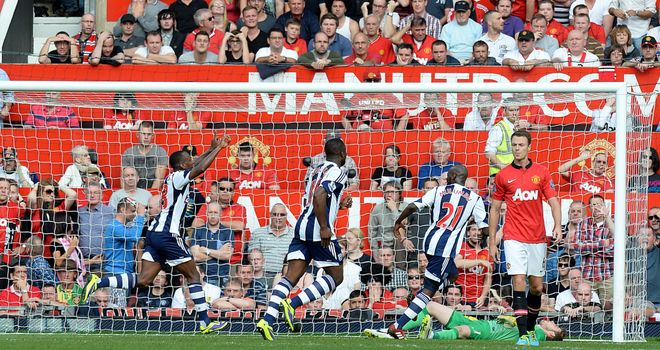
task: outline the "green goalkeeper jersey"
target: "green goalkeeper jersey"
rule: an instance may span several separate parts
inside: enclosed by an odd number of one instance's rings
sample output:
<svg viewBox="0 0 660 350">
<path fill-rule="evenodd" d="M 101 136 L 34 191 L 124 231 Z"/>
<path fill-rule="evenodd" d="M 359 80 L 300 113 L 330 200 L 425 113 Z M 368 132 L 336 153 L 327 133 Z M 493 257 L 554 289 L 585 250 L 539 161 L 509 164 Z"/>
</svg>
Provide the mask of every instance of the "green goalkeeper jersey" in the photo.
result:
<svg viewBox="0 0 660 350">
<path fill-rule="evenodd" d="M 490 340 L 509 340 L 514 341 L 519 338 L 519 332 L 517 327 L 509 325 L 510 324 L 501 323 L 496 320 L 486 321 L 490 328 Z M 541 341 L 545 340 L 545 334 L 539 325 L 535 325 L 535 332 L 538 340 Z"/>
</svg>

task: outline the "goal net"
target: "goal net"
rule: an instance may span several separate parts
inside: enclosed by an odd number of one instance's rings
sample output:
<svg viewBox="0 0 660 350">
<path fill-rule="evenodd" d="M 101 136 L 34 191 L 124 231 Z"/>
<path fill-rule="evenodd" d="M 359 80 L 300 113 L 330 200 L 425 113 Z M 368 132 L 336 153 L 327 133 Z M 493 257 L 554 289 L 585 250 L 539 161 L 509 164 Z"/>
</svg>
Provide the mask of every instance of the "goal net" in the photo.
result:
<svg viewBox="0 0 660 350">
<path fill-rule="evenodd" d="M 151 287 L 128 291 L 117 288 L 101 288 L 85 304 L 81 300 L 82 289 L 91 274 L 107 276 L 123 272 L 139 272 L 144 247 L 141 216 L 147 223 L 159 212 L 159 184 L 167 171 L 167 155 L 184 148 L 198 158 L 208 147 L 214 133 L 230 135 L 232 141 L 193 188 L 182 231 L 203 276 L 210 318 L 230 321 L 229 334 L 250 334 L 265 309 L 272 284 L 281 278 L 283 256 L 302 208 L 304 182 L 309 169 L 322 163 L 324 140 L 340 136 L 348 146 L 348 192 L 353 198 L 353 207 L 340 213 L 334 229 L 346 258 L 344 281 L 335 293 L 295 311 L 302 331 L 331 335 L 356 335 L 366 328 L 380 328 L 391 324 L 422 285 L 427 258 L 418 253 L 431 220 L 429 212 L 420 211 L 406 221 L 408 243 L 393 238 L 393 223 L 404 207 L 433 187 L 446 184 L 446 172 L 453 162 L 466 164 L 470 178 L 466 184 L 490 203 L 497 163 L 511 163 L 510 132 L 524 128 L 532 133 L 530 160 L 548 168 L 561 203 L 563 237 L 557 245 L 551 239 L 553 223 L 549 205 L 545 205 L 545 222 L 548 244 L 541 316 L 564 328 L 568 339 L 642 341 L 649 310 L 646 298 L 646 258 L 649 175 L 659 155 L 651 147 L 654 95 L 628 91 L 616 83 L 487 83 L 407 84 L 389 70 L 358 69 L 344 72 L 346 84 L 331 84 L 318 73 L 306 84 L 297 83 L 290 73 L 279 73 L 263 82 L 252 72 L 248 83 L 167 83 L 16 81 L 0 84 L 0 91 L 14 90 L 11 113 L 2 130 L 3 165 L 0 200 L 8 201 L 2 222 L 0 326 L 1 332 L 195 332 L 195 311 L 184 280 L 177 270 L 165 267 Z M 469 316 L 489 320 L 512 313 L 512 289 L 505 262 L 494 262 L 488 257 L 487 239 L 468 224 L 456 249 L 460 258 L 458 279 L 433 299 Z M 323 271 L 311 267 L 294 289 L 293 295 L 313 282 Z M 123 209 L 127 195 L 147 208 L 134 218 Z M 275 332 L 287 333 L 283 324 Z"/>
</svg>

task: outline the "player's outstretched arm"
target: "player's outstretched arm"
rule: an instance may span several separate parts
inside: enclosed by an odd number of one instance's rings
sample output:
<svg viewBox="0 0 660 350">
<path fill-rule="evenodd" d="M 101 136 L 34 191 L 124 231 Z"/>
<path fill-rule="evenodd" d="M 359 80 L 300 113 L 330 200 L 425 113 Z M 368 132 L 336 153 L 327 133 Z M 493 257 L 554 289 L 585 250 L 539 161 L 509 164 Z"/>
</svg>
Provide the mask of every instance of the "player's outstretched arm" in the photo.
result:
<svg viewBox="0 0 660 350">
<path fill-rule="evenodd" d="M 326 198 L 327 200 L 328 194 L 323 186 L 319 186 L 314 193 L 313 200 L 313 206 L 315 215 L 319 224 L 320 229 L 321 243 L 322 247 L 329 247 L 330 243 L 330 240 L 332 236 L 332 232 L 328 226 L 327 209 Z"/>
<path fill-rule="evenodd" d="M 194 179 L 204 173 L 213 162 L 220 150 L 226 147 L 231 142 L 231 138 L 225 134 L 221 137 L 217 137 L 215 134 L 214 137 L 209 148 L 201 155 L 196 159 L 190 172 L 189 177 L 190 179 Z"/>
</svg>

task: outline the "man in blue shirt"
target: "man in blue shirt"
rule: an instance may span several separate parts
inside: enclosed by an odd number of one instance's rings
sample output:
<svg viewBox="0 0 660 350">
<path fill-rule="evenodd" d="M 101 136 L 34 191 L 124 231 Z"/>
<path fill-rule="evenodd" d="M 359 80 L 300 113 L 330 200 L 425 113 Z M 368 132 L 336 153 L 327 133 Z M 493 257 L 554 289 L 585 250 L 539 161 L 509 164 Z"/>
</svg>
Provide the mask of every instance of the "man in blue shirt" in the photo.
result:
<svg viewBox="0 0 660 350">
<path fill-rule="evenodd" d="M 117 212 L 112 223 L 105 228 L 103 244 L 103 254 L 104 258 L 103 271 L 108 274 L 135 273 L 135 258 L 132 251 L 141 235 L 145 219 L 145 208 L 130 197 L 127 197 L 120 200 L 117 206 Z"/>
<path fill-rule="evenodd" d="M 332 51 L 338 52 L 344 59 L 352 54 L 352 45 L 350 40 L 341 35 L 336 33 L 339 21 L 335 15 L 331 13 L 326 13 L 321 18 L 321 31 L 325 33 L 328 37 L 329 43 L 329 50 Z M 314 40 L 310 40 L 308 43 L 308 51 L 314 51 Z"/>
<path fill-rule="evenodd" d="M 90 259 L 90 266 L 87 267 L 91 271 L 100 271 L 101 267 L 103 248 L 103 241 L 104 229 L 114 220 L 114 209 L 109 206 L 102 203 L 103 194 L 101 185 L 96 182 L 90 182 L 85 190 L 86 198 L 88 202 L 86 206 L 79 208 L 79 239 L 80 237 L 79 247 L 84 258 Z"/>
<path fill-rule="evenodd" d="M 295 18 L 301 22 L 300 37 L 307 42 L 311 40 L 316 33 L 320 31 L 318 16 L 309 10 L 305 10 L 305 0 L 288 0 L 290 11 L 283 14 L 276 19 L 276 24 L 280 29 L 284 30 L 287 22 L 290 18 Z"/>
<path fill-rule="evenodd" d="M 219 202 L 212 202 L 208 204 L 206 213 L 207 217 L 206 225 L 198 228 L 194 230 L 191 238 L 189 239 L 188 244 L 195 261 L 201 263 L 200 267 L 206 276 L 206 282 L 219 287 L 223 287 L 225 282 L 229 276 L 229 263 L 233 250 L 233 232 L 230 228 L 221 225 L 221 208 Z"/>
<path fill-rule="evenodd" d="M 432 154 L 433 160 L 427 163 L 422 164 L 419 171 L 418 189 L 423 189 L 424 183 L 429 179 L 433 177 L 438 177 L 449 170 L 453 166 L 461 163 L 449 160 L 451 153 L 451 146 L 448 141 L 442 138 L 438 138 L 433 141 L 432 150 Z"/>
</svg>

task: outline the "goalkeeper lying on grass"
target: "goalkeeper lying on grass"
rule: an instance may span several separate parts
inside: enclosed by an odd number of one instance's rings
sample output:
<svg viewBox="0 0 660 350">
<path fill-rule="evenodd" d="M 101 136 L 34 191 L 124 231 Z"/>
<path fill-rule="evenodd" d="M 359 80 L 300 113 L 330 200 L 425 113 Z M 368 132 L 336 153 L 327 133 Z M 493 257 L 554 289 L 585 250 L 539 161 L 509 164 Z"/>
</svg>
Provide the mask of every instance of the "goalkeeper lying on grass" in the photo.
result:
<svg viewBox="0 0 660 350">
<path fill-rule="evenodd" d="M 515 318 L 508 316 L 500 316 L 495 320 L 478 320 L 474 318 L 465 316 L 461 313 L 441 304 L 431 301 L 423 311 L 418 315 L 417 319 L 408 322 L 403 329 L 408 330 L 421 327 L 419 338 L 425 339 L 453 340 L 460 339 L 491 340 L 502 340 L 517 341 L 519 336 Z M 538 341 L 562 341 L 565 331 L 558 326 L 553 321 L 542 320 L 534 327 Z M 387 334 L 387 330 L 366 329 L 363 333 L 369 337 L 386 338 L 392 338 Z M 436 318 L 445 328 L 441 331 L 434 331 L 432 325 L 432 317 Z"/>
</svg>

